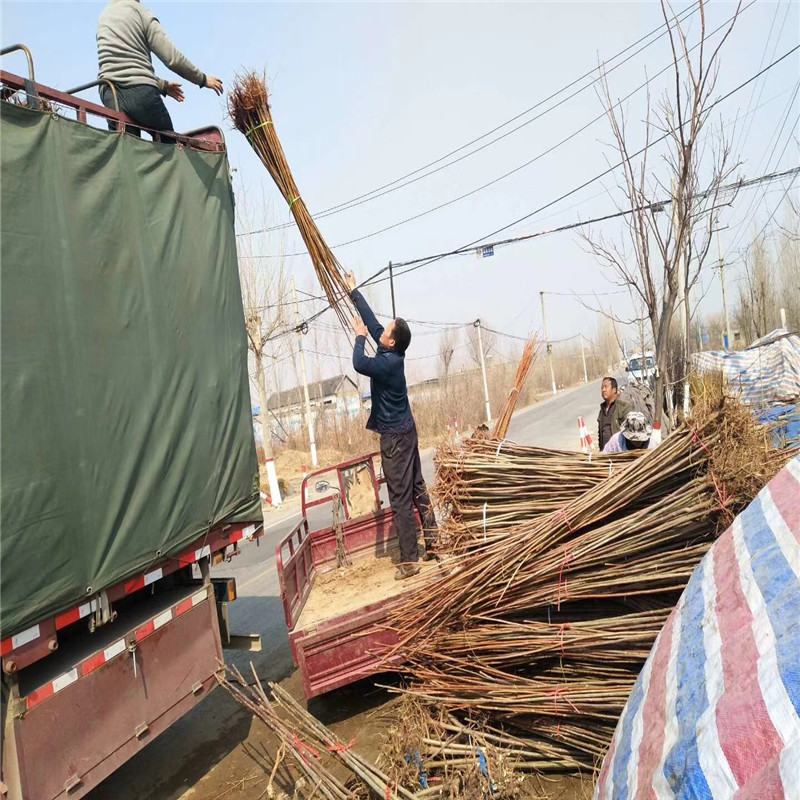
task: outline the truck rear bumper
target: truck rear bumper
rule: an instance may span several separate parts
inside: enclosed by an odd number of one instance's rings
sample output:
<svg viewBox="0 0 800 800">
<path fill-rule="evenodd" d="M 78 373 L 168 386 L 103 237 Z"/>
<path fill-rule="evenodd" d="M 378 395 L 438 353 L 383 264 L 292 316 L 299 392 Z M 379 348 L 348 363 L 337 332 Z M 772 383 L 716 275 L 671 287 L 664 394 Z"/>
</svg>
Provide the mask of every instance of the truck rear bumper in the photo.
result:
<svg viewBox="0 0 800 800">
<path fill-rule="evenodd" d="M 216 608 L 211 586 L 193 586 L 167 608 L 140 624 L 120 634 L 113 643 L 22 697 L 12 700 L 4 712 L 3 778 L 10 800 L 50 800 L 82 797 L 195 705 L 214 687 L 222 656 Z"/>
<path fill-rule="evenodd" d="M 322 624 L 312 629 L 291 632 L 289 636 L 293 659 L 301 674 L 305 696 L 309 699 L 349 684 L 368 676 L 398 668 L 403 664 L 403 657 L 399 654 L 391 659 L 386 659 L 387 653 L 399 640 L 397 632 L 388 627 L 389 613 L 386 603 L 370 609 L 362 609 Z"/>
</svg>

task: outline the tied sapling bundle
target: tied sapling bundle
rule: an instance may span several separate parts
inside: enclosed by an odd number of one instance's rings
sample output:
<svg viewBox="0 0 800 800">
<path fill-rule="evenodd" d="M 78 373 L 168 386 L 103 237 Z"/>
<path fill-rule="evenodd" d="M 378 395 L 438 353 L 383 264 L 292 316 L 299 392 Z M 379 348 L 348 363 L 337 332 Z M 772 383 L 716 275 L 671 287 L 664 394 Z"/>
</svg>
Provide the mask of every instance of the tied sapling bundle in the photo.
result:
<svg viewBox="0 0 800 800">
<path fill-rule="evenodd" d="M 296 185 L 275 128 L 269 103 L 269 97 L 264 77 L 252 72 L 238 77 L 228 97 L 229 114 L 235 127 L 244 135 L 268 171 L 289 206 L 314 267 L 317 277 L 324 292 L 344 328 L 350 331 L 355 314 L 349 303 L 349 292 L 342 267 L 327 244 L 307 208 Z"/>
<path fill-rule="evenodd" d="M 492 434 L 492 438 L 504 440 L 519 398 L 519 394 L 536 359 L 537 342 L 535 336 L 526 342 L 517 372 L 514 383 L 502 411 L 499 416 Z"/>
</svg>

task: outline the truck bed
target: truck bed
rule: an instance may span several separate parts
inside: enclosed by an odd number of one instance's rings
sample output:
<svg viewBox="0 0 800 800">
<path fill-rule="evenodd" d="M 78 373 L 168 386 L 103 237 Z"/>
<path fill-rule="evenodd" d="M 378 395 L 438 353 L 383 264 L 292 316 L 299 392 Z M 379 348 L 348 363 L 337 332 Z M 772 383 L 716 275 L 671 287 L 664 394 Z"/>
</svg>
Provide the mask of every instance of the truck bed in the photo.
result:
<svg viewBox="0 0 800 800">
<path fill-rule="evenodd" d="M 394 579 L 399 553 L 395 552 L 379 557 L 363 555 L 353 561 L 351 565 L 317 573 L 301 614 L 292 631 L 304 631 L 380 601 L 389 601 L 401 594 L 411 591 L 428 580 L 438 571 L 436 562 L 420 562 L 421 572 L 412 578 L 399 581 Z"/>
<path fill-rule="evenodd" d="M 420 562 L 421 572 L 412 578 L 397 582 L 394 577 L 399 559 L 398 544 L 391 510 L 383 497 L 384 479 L 378 464 L 378 454 L 374 453 L 307 476 L 303 485 L 303 519 L 277 547 L 276 560 L 292 657 L 300 672 L 306 697 L 311 698 L 372 675 L 399 667 L 404 660 L 401 651 L 390 653 L 399 640 L 391 624 L 392 609 L 402 605 L 404 596 L 443 574 L 437 562 Z M 354 486 L 366 478 L 371 484 L 372 496 L 362 489 L 358 497 L 370 495 L 369 511 L 363 512 L 361 504 L 353 502 Z M 347 567 L 338 567 L 336 553 L 343 548 L 350 561 Z M 310 525 L 325 517 L 320 512 L 326 507 L 331 522 L 316 529 Z M 309 485 L 325 495 L 313 500 L 308 499 Z M 335 505 L 339 500 L 342 504 L 337 512 Z M 330 480 L 320 481 L 327 473 Z M 309 511 L 314 512 L 309 523 Z"/>
</svg>

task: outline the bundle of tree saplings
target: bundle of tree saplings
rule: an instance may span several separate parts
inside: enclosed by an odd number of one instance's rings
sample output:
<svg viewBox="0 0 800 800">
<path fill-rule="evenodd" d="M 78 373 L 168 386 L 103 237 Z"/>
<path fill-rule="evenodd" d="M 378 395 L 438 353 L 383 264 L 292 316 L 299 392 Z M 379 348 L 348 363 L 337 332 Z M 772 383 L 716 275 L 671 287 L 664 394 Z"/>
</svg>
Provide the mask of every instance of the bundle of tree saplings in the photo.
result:
<svg viewBox="0 0 800 800">
<path fill-rule="evenodd" d="M 246 138 L 270 174 L 290 208 L 324 293 L 346 330 L 350 331 L 354 313 L 351 306 L 343 269 L 327 244 L 306 206 L 293 177 L 274 125 L 264 76 L 252 72 L 238 77 L 228 98 L 229 114 L 235 126 Z"/>
<path fill-rule="evenodd" d="M 525 446 L 502 440 L 471 438 L 459 444 L 447 444 L 439 448 L 435 457 L 436 473 L 433 495 L 442 523 L 441 539 L 445 550 L 458 553 L 504 537 L 511 528 L 557 511 L 588 490 L 602 483 L 612 474 L 624 470 L 636 458 L 635 454 L 620 454 L 612 456 L 585 455 L 580 453 Z"/>
<path fill-rule="evenodd" d="M 433 725 L 445 715 L 514 740 L 510 765 L 519 770 L 593 768 L 610 741 L 614 725 L 661 626 L 720 527 L 749 502 L 771 473 L 756 485 L 741 476 L 749 468 L 746 458 L 717 455 L 744 441 L 752 448 L 754 439 L 731 429 L 724 405 L 696 416 L 691 424 L 678 429 L 659 446 L 595 481 L 588 476 L 589 488 L 549 513 L 531 513 L 531 519 L 509 530 L 498 529 L 483 546 L 453 557 L 450 574 L 411 597 L 392 620 L 401 641 L 391 653 L 403 652 L 413 681 L 407 691 L 428 708 Z M 774 474 L 782 462 L 753 455 L 748 462 Z M 429 738 L 434 743 L 448 739 L 444 728 Z M 514 476 L 509 493 L 522 490 Z M 728 486 L 749 487 L 732 493 Z"/>
<path fill-rule="evenodd" d="M 512 388 L 498 417 L 492 433 L 492 438 L 500 440 L 505 438 L 522 389 L 529 373 L 536 359 L 537 342 L 534 335 L 526 342 Z"/>
<path fill-rule="evenodd" d="M 236 667 L 226 666 L 223 674 L 218 676 L 219 683 L 241 704 L 262 721 L 279 738 L 280 744 L 266 793 L 273 798 L 277 793 L 273 786 L 282 758 L 290 756 L 294 772 L 299 772 L 305 780 L 301 787 L 295 784 L 293 795 L 300 798 L 324 797 L 328 800 L 358 800 L 365 797 L 374 796 L 392 800 L 415 800 L 419 795 L 391 779 L 372 762 L 358 754 L 351 743 L 344 742 L 306 710 L 287 692 L 275 683 L 268 683 L 269 696 L 251 664 L 254 680 L 251 684 L 247 682 Z M 350 772 L 350 779 L 342 783 L 333 768 L 335 764 L 343 765 Z"/>
</svg>

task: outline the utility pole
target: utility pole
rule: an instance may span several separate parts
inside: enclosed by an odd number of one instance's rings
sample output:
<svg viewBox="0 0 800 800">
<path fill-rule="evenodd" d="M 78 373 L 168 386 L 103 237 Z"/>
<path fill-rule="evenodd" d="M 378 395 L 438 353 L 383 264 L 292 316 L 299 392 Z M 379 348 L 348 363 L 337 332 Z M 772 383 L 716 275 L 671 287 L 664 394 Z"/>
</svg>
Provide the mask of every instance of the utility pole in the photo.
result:
<svg viewBox="0 0 800 800">
<path fill-rule="evenodd" d="M 395 318 L 396 316 L 395 298 L 393 278 L 393 266 L 391 260 L 388 265 L 390 284 L 391 297 L 392 313 L 392 317 Z"/>
<path fill-rule="evenodd" d="M 259 351 L 255 356 L 256 378 L 260 403 L 260 416 L 265 462 L 265 468 L 269 489 L 270 502 L 273 507 L 278 507 L 282 501 L 275 464 L 271 438 L 272 433 L 269 421 L 268 396 L 266 390 L 266 384 L 263 360 L 263 352 Z"/>
<path fill-rule="evenodd" d="M 721 249 L 720 232 L 718 228 L 717 234 L 719 270 L 722 292 L 723 309 L 725 326 L 725 350 L 731 349 L 732 345 L 730 323 L 724 274 L 724 260 Z"/>
<path fill-rule="evenodd" d="M 297 328 L 298 347 L 299 351 L 304 394 L 306 417 L 310 445 L 312 466 L 317 468 L 318 464 L 313 419 L 312 421 L 311 410 L 307 379 L 306 365 L 303 344 L 303 333 L 301 329 L 301 322 L 294 277 L 292 277 L 292 287 L 295 309 Z"/>
<path fill-rule="evenodd" d="M 788 330 L 787 325 L 786 311 L 785 308 L 781 308 L 780 311 L 781 326 L 784 330 Z"/>
<path fill-rule="evenodd" d="M 552 389 L 554 395 L 557 394 L 557 390 L 552 357 L 552 346 L 549 339 L 547 331 L 546 314 L 545 309 L 544 292 L 540 290 L 540 295 L 543 324 L 543 328 L 551 375 Z"/>
<path fill-rule="evenodd" d="M 482 342 L 481 323 L 480 319 L 477 319 L 474 324 L 478 331 L 478 338 L 480 361 L 481 366 L 484 390 L 486 417 L 487 424 L 491 422 L 491 414 L 489 394 L 487 376 L 485 362 L 484 350 Z"/>
<path fill-rule="evenodd" d="M 584 346 L 584 342 L 583 333 L 579 333 L 580 337 L 581 353 L 583 365 L 584 381 L 585 384 L 588 384 L 588 377 L 586 364 L 586 360 Z"/>
</svg>

